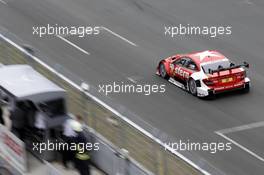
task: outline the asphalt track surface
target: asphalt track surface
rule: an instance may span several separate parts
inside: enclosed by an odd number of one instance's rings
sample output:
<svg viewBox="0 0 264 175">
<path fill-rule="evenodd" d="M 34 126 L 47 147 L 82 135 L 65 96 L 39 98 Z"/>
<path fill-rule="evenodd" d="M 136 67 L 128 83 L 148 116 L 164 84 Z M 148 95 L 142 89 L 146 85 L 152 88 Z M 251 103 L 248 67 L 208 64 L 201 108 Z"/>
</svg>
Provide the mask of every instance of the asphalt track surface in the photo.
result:
<svg viewBox="0 0 264 175">
<path fill-rule="evenodd" d="M 226 142 L 226 139 L 216 134 L 215 131 L 242 125 L 263 121 L 264 77 L 264 64 L 263 53 L 264 37 L 263 33 L 264 23 L 264 3 L 260 0 L 245 1 L 241 0 L 225 0 L 219 1 L 201 0 L 90 0 L 5 0 L 0 5 L 0 25 L 4 27 L 57 62 L 96 87 L 100 84 L 112 83 L 113 81 L 131 83 L 127 78 L 132 77 L 140 84 L 166 84 L 166 90 L 165 94 L 153 94 L 149 96 L 130 94 L 111 94 L 109 98 L 124 106 L 139 116 L 147 123 L 166 133 L 171 137 L 178 139 L 189 140 L 193 142 Z M 250 74 L 253 86 L 250 94 L 223 95 L 214 100 L 202 100 L 194 97 L 171 84 L 154 75 L 157 62 L 162 58 L 178 52 L 183 53 L 203 50 L 216 49 L 237 62 L 248 61 L 251 66 Z M 225 134 L 238 144 L 232 146 L 232 150 L 228 152 L 221 152 L 214 154 L 207 152 L 200 152 L 182 153 L 212 174 L 249 175 L 260 175 L 264 174 L 263 149 L 263 126 Z M 123 37 L 123 39 L 105 30 L 101 31 L 101 35 L 82 38 L 74 37 L 67 37 L 67 39 L 89 53 L 89 55 L 84 53 L 57 37 L 53 36 L 40 38 L 32 35 L 32 26 L 46 25 L 48 24 L 92 26 L 96 25 L 106 27 Z M 181 23 L 203 26 L 226 25 L 232 26 L 232 35 L 215 38 L 192 36 L 169 38 L 164 35 L 164 25 L 177 25 Z M 135 45 L 124 40 L 124 38 L 134 43 Z M 250 151 L 259 156 L 253 156 Z"/>
</svg>

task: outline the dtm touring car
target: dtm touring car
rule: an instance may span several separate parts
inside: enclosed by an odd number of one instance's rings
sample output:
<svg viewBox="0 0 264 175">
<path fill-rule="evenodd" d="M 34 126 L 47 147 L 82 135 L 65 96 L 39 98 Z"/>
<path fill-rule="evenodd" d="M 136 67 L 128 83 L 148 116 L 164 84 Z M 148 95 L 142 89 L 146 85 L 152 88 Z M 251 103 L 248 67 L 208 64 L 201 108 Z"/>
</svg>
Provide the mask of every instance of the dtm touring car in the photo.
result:
<svg viewBox="0 0 264 175">
<path fill-rule="evenodd" d="M 244 64 L 236 65 L 222 54 L 217 51 L 208 50 L 206 51 L 187 54 L 178 54 L 167 58 L 160 61 L 157 68 L 156 74 L 183 89 L 190 92 L 192 95 L 200 97 L 206 97 L 213 96 L 216 94 L 233 90 L 242 90 L 249 93 L 250 87 L 250 79 L 248 78 L 246 68 L 249 68 L 249 64 L 246 62 L 242 62 Z"/>
</svg>

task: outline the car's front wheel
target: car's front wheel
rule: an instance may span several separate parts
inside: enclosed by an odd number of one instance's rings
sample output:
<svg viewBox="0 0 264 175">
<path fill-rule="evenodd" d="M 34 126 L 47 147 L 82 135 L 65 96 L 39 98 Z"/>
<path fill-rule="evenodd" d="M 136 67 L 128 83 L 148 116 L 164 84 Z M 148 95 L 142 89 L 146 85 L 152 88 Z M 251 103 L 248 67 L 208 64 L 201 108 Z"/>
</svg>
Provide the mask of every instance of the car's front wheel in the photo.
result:
<svg viewBox="0 0 264 175">
<path fill-rule="evenodd" d="M 197 96 L 197 88 L 196 83 L 194 79 L 190 79 L 188 83 L 188 85 L 189 91 L 192 95 Z"/>
<path fill-rule="evenodd" d="M 167 80 L 169 79 L 169 75 L 167 73 L 164 63 L 160 63 L 159 68 L 159 72 L 161 77 Z"/>
</svg>

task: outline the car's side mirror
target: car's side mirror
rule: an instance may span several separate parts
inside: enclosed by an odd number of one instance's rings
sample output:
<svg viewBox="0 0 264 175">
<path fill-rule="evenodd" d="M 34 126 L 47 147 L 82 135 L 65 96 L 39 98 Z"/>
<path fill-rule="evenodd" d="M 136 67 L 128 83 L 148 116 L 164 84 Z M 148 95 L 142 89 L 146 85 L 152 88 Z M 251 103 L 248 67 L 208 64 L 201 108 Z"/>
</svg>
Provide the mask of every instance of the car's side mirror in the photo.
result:
<svg viewBox="0 0 264 175">
<path fill-rule="evenodd" d="M 176 56 L 172 56 L 171 58 L 172 60 L 176 60 Z"/>
</svg>

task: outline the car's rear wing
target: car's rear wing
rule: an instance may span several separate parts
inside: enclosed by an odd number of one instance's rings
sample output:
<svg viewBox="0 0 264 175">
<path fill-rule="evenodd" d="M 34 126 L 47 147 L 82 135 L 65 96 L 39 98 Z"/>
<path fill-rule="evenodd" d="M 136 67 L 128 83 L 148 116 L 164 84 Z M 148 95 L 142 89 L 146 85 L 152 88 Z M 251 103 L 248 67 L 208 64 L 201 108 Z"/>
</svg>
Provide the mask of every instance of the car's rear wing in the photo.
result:
<svg viewBox="0 0 264 175">
<path fill-rule="evenodd" d="M 230 67 L 226 68 L 222 68 L 220 67 L 217 69 L 216 70 L 208 69 L 209 74 L 213 74 L 217 72 L 218 73 L 222 71 L 230 70 L 231 71 L 233 69 L 244 67 L 249 68 L 249 64 L 247 62 L 243 62 L 243 64 L 237 65 L 233 64 L 235 63 L 230 63 Z"/>
</svg>

